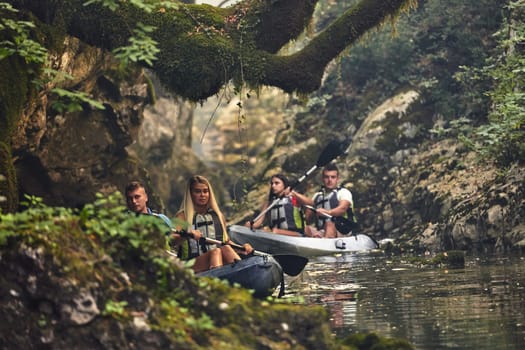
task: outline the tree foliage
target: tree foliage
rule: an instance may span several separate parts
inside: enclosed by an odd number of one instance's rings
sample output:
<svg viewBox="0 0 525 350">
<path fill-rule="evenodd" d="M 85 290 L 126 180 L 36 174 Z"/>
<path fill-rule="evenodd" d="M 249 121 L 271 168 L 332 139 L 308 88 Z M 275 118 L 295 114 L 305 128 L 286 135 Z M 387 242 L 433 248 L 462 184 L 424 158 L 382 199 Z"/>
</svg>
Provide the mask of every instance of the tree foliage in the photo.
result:
<svg viewBox="0 0 525 350">
<path fill-rule="evenodd" d="M 16 15 L 19 11 L 10 4 L 5 2 L 0 2 L 0 38 L 3 39 L 0 43 L 0 61 L 12 55 L 16 55 L 22 58 L 28 63 L 32 62 L 41 64 L 45 63 L 47 55 L 47 50 L 39 43 L 31 38 L 31 31 L 35 26 L 34 22 L 16 19 Z"/>
<path fill-rule="evenodd" d="M 478 69 L 474 67 L 465 67 L 465 72 L 457 77 L 467 84 L 474 84 L 480 80 L 487 80 L 491 82 L 491 88 L 485 91 L 491 102 L 491 106 L 488 116 L 488 123 L 482 125 L 475 129 L 472 135 L 464 135 L 463 140 L 469 145 L 480 153 L 483 157 L 496 160 L 500 164 L 504 166 L 516 161 L 524 162 L 525 156 L 525 93 L 522 89 L 525 85 L 525 53 L 524 49 L 525 41 L 525 4 L 521 1 L 511 1 L 507 7 L 508 15 L 495 35 L 499 44 L 492 55 L 488 57 L 484 66 Z"/>
<path fill-rule="evenodd" d="M 416 88 L 425 94 L 425 100 L 433 102 L 433 109 L 447 120 L 453 120 L 461 116 L 477 119 L 485 118 L 488 106 L 487 99 L 481 93 L 486 87 L 479 82 L 474 86 L 462 85 L 452 77 L 463 66 L 481 67 L 495 43 L 491 36 L 497 29 L 503 14 L 501 10 L 503 1 L 475 0 L 463 0 L 450 3 L 445 6 L 438 0 L 421 2 L 416 12 L 400 17 L 394 27 L 385 26 L 376 32 L 372 32 L 361 41 L 349 49 L 349 54 L 341 58 L 339 70 L 331 72 L 321 94 L 334 89 L 337 84 L 344 84 L 346 93 L 342 98 L 347 98 L 346 104 L 353 109 L 352 114 L 362 116 L 372 107 L 397 91 L 408 87 Z M 336 8 L 330 11 L 335 17 L 345 2 L 336 3 Z M 341 90 L 329 93 L 338 99 Z M 342 101 L 338 101 L 333 106 L 341 109 Z"/>
<path fill-rule="evenodd" d="M 176 93 L 191 100 L 202 100 L 218 92 L 223 85 L 231 81 L 255 88 L 266 85 L 276 86 L 288 92 L 309 93 L 319 88 L 326 65 L 366 32 L 416 4 L 416 0 L 362 0 L 346 10 L 303 48 L 297 52 L 285 56 L 278 53 L 282 47 L 299 36 L 309 24 L 317 1 L 287 0 L 270 1 L 262 0 L 246 0 L 226 9 L 203 5 L 189 5 L 164 1 L 148 0 L 121 1 L 111 0 L 8 0 L 9 4 L 28 15 L 33 15 L 46 24 L 51 25 L 94 46 L 116 51 L 123 58 L 152 67 L 166 86 Z"/>
<path fill-rule="evenodd" d="M 520 62 L 521 33 L 512 27 L 524 22 L 516 18 L 512 24 L 503 19 L 509 15 L 508 1 L 464 0 L 449 3 L 445 6 L 438 0 L 420 2 L 418 9 L 407 16 L 401 16 L 394 26 L 383 26 L 376 32 L 371 32 L 348 50 L 349 54 L 341 57 L 336 67 L 329 72 L 322 88 L 309 101 L 318 101 L 300 116 L 304 119 L 321 120 L 339 130 L 346 130 L 349 118 L 358 128 L 360 122 L 373 108 L 400 90 L 416 88 L 422 95 L 429 114 L 424 117 L 434 123 L 433 134 L 424 137 L 442 136 L 455 137 L 460 134 L 470 136 L 474 128 L 487 123 L 487 118 L 494 120 L 496 111 L 493 107 L 500 106 L 499 113 L 504 111 L 508 117 L 502 118 L 496 127 L 492 122 L 477 131 L 484 133 L 471 139 L 472 145 L 482 151 L 482 144 L 488 146 L 491 142 L 492 155 L 519 155 L 518 148 L 520 137 L 523 133 L 515 118 L 519 119 L 520 91 L 519 75 L 521 71 Z M 327 1 L 316 30 L 322 30 L 347 6 L 351 6 L 356 0 L 334 2 Z M 494 138 L 513 143 L 513 147 L 496 144 Z M 510 41 L 514 41 L 513 57 L 508 55 Z M 306 139 L 312 135 L 304 134 L 296 137 Z M 509 33 L 515 33 L 514 39 L 509 39 Z M 509 123 L 509 127 L 503 127 L 503 120 Z M 504 61 L 507 67 L 502 71 Z"/>
</svg>

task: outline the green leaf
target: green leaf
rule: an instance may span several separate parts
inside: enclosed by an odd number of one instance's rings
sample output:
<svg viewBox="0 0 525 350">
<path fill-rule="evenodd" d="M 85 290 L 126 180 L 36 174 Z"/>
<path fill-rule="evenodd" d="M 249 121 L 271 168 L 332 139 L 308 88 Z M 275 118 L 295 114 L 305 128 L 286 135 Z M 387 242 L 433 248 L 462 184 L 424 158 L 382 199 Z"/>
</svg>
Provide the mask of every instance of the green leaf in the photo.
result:
<svg viewBox="0 0 525 350">
<path fill-rule="evenodd" d="M 146 34 L 153 32 L 157 27 L 145 25 L 139 22 L 133 32 L 135 34 L 128 39 L 129 45 L 113 50 L 113 54 L 125 64 L 129 62 L 143 62 L 150 66 L 154 63 L 152 62 L 157 59 L 156 55 L 161 51 L 158 48 L 158 43 Z"/>
<path fill-rule="evenodd" d="M 104 110 L 106 108 L 102 103 L 91 98 L 85 93 L 80 91 L 72 91 L 60 88 L 55 88 L 51 91 L 61 97 L 62 102 L 57 102 L 52 105 L 53 108 L 59 112 L 66 110 L 70 112 L 81 111 L 83 110 L 82 103 L 85 103 L 96 109 Z"/>
</svg>

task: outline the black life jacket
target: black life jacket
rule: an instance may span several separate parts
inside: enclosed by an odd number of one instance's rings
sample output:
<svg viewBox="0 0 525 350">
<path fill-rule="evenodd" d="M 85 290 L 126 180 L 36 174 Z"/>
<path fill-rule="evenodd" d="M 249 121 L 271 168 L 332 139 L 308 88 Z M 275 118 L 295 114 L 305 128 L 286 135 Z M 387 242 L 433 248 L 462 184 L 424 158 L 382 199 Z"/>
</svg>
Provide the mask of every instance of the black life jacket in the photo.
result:
<svg viewBox="0 0 525 350">
<path fill-rule="evenodd" d="M 295 231 L 302 233 L 304 232 L 304 214 L 301 209 L 294 205 L 296 200 L 293 196 L 286 196 L 279 199 L 278 203 L 272 207 L 267 215 L 269 220 L 269 226 L 272 228 L 276 227 L 280 229 Z"/>
<path fill-rule="evenodd" d="M 200 231 L 203 235 L 205 237 L 221 241 L 222 243 L 224 235 L 223 229 L 218 216 L 212 209 L 209 209 L 207 213 L 203 214 L 194 214 L 192 222 L 193 228 Z M 200 243 L 193 239 L 188 239 L 179 246 L 178 256 L 183 260 L 188 260 L 198 256 L 206 252 L 211 248 L 215 247 L 214 245 L 198 244 Z"/>
<path fill-rule="evenodd" d="M 315 208 L 323 208 L 329 210 L 335 208 L 339 205 L 339 201 L 337 198 L 337 192 L 343 188 L 340 186 L 326 193 L 324 186 L 323 186 L 320 191 L 316 193 L 314 200 L 314 204 Z M 342 216 L 355 223 L 355 219 L 353 211 L 353 200 L 346 212 L 346 213 Z M 323 217 L 317 217 L 316 226 L 319 230 L 324 228 L 326 222 L 330 218 L 322 216 Z"/>
</svg>

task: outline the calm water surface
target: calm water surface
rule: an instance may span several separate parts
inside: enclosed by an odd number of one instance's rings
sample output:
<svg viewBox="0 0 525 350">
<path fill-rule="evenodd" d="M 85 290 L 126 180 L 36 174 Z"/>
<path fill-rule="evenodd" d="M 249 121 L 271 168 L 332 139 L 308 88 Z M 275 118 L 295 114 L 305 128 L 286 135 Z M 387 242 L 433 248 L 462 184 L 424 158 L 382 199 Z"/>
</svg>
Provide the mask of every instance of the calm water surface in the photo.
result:
<svg viewBox="0 0 525 350">
<path fill-rule="evenodd" d="M 525 260 L 522 256 L 490 257 L 466 257 L 465 268 L 453 269 L 415 266 L 404 262 L 398 257 L 392 258 L 373 253 L 312 258 L 302 274 L 293 278 L 286 277 L 287 290 L 286 297 L 302 296 L 307 304 L 323 305 L 330 313 L 332 329 L 339 337 L 361 331 L 373 331 L 381 335 L 407 339 L 418 349 L 525 349 Z"/>
</svg>

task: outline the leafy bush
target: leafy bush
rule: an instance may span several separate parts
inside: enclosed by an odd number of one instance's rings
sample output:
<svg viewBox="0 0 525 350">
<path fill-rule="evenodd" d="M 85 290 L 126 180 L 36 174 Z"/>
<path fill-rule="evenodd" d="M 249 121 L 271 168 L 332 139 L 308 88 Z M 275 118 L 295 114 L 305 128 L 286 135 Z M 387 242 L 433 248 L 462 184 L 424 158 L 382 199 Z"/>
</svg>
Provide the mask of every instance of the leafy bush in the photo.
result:
<svg viewBox="0 0 525 350">
<path fill-rule="evenodd" d="M 47 50 L 39 43 L 31 39 L 31 30 L 35 28 L 35 24 L 29 21 L 19 20 L 14 18 L 19 11 L 6 2 L 0 2 L 0 39 L 4 39 L 0 43 L 0 61 L 9 56 L 13 55 L 17 55 L 21 57 L 28 63 L 36 63 L 43 64 L 47 58 Z"/>
<path fill-rule="evenodd" d="M 392 27 L 388 22 L 380 30 L 370 33 L 349 49 L 349 53 L 339 59 L 337 68 L 328 73 L 326 79 L 317 96 L 330 96 L 324 108 L 308 111 L 333 128 L 327 130 L 327 138 L 335 130 L 346 130 L 349 119 L 357 128 L 364 117 L 379 104 L 400 91 L 418 89 L 430 113 L 423 117 L 428 120 L 439 116 L 450 133 L 457 133 L 449 122 L 462 118 L 461 127 L 470 127 L 463 122 L 471 120 L 470 128 L 486 120 L 490 99 L 483 93 L 489 87 L 487 79 L 480 79 L 465 85 L 454 79 L 454 74 L 461 71 L 461 66 L 482 67 L 495 45 L 492 35 L 499 27 L 504 14 L 503 7 L 506 1 L 480 0 L 464 0 L 444 3 L 438 0 L 419 2 L 419 7 L 407 15 L 402 14 Z M 335 1 L 324 1 L 324 5 L 320 7 L 318 30 L 348 7 L 356 0 Z"/>
<path fill-rule="evenodd" d="M 498 40 L 498 46 L 493 55 L 487 59 L 485 66 L 480 69 L 467 67 L 462 75 L 458 75 L 458 79 L 463 79 L 466 84 L 481 79 L 486 79 L 492 81 L 492 88 L 485 93 L 490 98 L 492 107 L 488 116 L 488 123 L 478 127 L 471 136 L 466 135 L 462 138 L 465 143 L 478 152 L 485 158 L 492 159 L 504 167 L 515 161 L 524 161 L 525 157 L 525 94 L 522 89 L 525 84 L 525 57 L 523 47 L 525 43 L 525 26 L 523 20 L 525 16 L 525 4 L 519 1 L 510 2 L 508 7 L 511 13 L 510 20 L 505 20 L 500 29 L 495 35 Z"/>
<path fill-rule="evenodd" d="M 26 240 L 46 242 L 51 242 L 53 238 L 68 232 L 80 232 L 101 242 L 104 246 L 105 252 L 113 257 L 117 261 L 136 258 L 140 260 L 150 259 L 153 263 L 161 267 L 165 267 L 163 263 L 156 258 L 160 249 L 166 247 L 166 237 L 167 227 L 163 221 L 152 215 L 134 215 L 129 213 L 123 203 L 123 196 L 118 192 L 109 195 L 97 194 L 96 202 L 85 206 L 80 210 L 58 207 L 49 207 L 44 204 L 42 198 L 26 195 L 26 200 L 20 203 L 28 209 L 17 213 L 0 215 L 0 245 L 5 245 L 10 237 L 25 237 Z"/>
</svg>

